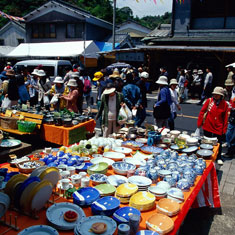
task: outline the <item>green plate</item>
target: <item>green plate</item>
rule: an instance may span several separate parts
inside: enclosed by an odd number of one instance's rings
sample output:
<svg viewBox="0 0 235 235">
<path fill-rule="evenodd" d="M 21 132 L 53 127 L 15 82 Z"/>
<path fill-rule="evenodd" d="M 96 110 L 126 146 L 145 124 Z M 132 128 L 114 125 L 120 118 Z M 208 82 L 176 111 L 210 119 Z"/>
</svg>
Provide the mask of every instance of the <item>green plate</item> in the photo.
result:
<svg viewBox="0 0 235 235">
<path fill-rule="evenodd" d="M 89 167 L 88 167 L 87 171 L 89 175 L 96 174 L 94 173 L 99 173 L 106 174 L 106 173 L 108 169 L 108 163 L 102 162 L 95 164 Z"/>
<path fill-rule="evenodd" d="M 2 141 L 0 145 L 0 147 L 6 147 L 10 148 L 11 147 L 15 147 L 21 145 L 21 141 L 16 139 L 6 139 L 2 140 Z"/>
<path fill-rule="evenodd" d="M 99 191 L 101 195 L 110 195 L 115 193 L 116 189 L 117 188 L 110 184 L 101 184 L 94 187 Z"/>
</svg>

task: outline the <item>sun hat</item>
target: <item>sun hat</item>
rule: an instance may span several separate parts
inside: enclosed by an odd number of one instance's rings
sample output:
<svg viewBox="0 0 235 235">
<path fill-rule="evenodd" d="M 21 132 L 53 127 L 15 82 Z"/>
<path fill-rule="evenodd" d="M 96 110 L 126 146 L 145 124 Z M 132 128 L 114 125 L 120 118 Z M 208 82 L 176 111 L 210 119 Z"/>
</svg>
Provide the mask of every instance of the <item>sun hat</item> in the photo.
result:
<svg viewBox="0 0 235 235">
<path fill-rule="evenodd" d="M 193 73 L 198 73 L 198 71 L 199 70 L 195 69 L 194 68 Z"/>
<path fill-rule="evenodd" d="M 93 81 L 97 81 L 101 78 L 103 77 L 103 73 L 99 71 L 100 72 L 96 72 L 94 75 Z"/>
<path fill-rule="evenodd" d="M 77 83 L 75 79 L 70 79 L 67 85 L 68 86 L 77 87 Z"/>
<path fill-rule="evenodd" d="M 12 69 L 8 70 L 7 69 L 6 76 L 15 76 L 15 71 Z"/>
<path fill-rule="evenodd" d="M 11 62 L 7 62 L 7 65 L 11 65 Z"/>
<path fill-rule="evenodd" d="M 203 71 L 202 70 L 198 70 L 198 74 L 203 74 Z"/>
<path fill-rule="evenodd" d="M 214 95 L 215 94 L 223 96 L 225 95 L 224 92 L 224 88 L 222 87 L 217 86 L 219 87 L 215 87 L 212 93 Z"/>
<path fill-rule="evenodd" d="M 170 80 L 170 86 L 173 85 L 178 85 L 178 83 L 176 79 L 174 78 Z"/>
<path fill-rule="evenodd" d="M 113 86 L 111 83 L 108 83 L 105 90 L 103 92 L 104 95 L 108 95 L 114 92 L 115 92 L 116 88 L 114 87 Z"/>
<path fill-rule="evenodd" d="M 142 78 L 148 79 L 149 78 L 149 74 L 146 72 L 142 72 L 140 75 L 141 79 Z"/>
<path fill-rule="evenodd" d="M 158 80 L 156 82 L 157 84 L 164 85 L 168 85 L 167 79 L 168 80 L 166 76 L 160 76 Z"/>
<path fill-rule="evenodd" d="M 73 72 L 71 76 L 73 78 L 79 78 L 80 77 L 80 73 L 78 72 Z"/>
<path fill-rule="evenodd" d="M 38 70 L 37 75 L 41 77 L 42 77 L 46 75 L 44 70 Z"/>
<path fill-rule="evenodd" d="M 233 83 L 232 79 L 226 79 L 225 82 L 225 86 L 234 86 L 234 81 Z"/>
<path fill-rule="evenodd" d="M 115 78 L 120 77 L 120 73 L 119 73 L 118 69 L 114 69 L 113 74 L 109 75 L 109 78 Z"/>
<path fill-rule="evenodd" d="M 38 75 L 38 69 L 34 69 L 32 73 L 30 74 L 34 75 Z"/>
<path fill-rule="evenodd" d="M 56 78 L 55 76 L 54 83 L 64 83 L 63 79 L 61 78 L 63 77 L 58 76 Z"/>
</svg>

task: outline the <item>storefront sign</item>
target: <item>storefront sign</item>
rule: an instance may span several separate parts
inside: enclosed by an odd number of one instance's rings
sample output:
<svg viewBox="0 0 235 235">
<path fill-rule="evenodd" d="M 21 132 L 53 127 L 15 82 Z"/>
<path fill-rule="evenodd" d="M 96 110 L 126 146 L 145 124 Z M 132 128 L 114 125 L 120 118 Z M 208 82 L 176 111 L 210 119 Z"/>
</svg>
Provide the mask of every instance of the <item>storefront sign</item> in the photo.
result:
<svg viewBox="0 0 235 235">
<path fill-rule="evenodd" d="M 116 61 L 134 61 L 143 62 L 144 60 L 144 53 L 142 52 L 127 52 L 125 53 L 117 53 L 116 56 Z"/>
</svg>

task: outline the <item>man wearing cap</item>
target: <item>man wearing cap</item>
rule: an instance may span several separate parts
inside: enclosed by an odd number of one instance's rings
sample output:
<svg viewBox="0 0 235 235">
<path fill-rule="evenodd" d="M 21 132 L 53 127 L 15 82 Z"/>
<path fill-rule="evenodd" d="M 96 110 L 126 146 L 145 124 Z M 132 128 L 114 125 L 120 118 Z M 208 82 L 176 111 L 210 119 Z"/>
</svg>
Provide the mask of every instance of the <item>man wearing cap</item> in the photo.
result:
<svg viewBox="0 0 235 235">
<path fill-rule="evenodd" d="M 136 84 L 140 89 L 140 91 L 142 95 L 142 101 L 140 105 L 140 115 L 138 116 L 138 120 L 136 120 L 136 124 L 139 128 L 141 125 L 144 121 L 146 117 L 147 98 L 147 93 L 146 84 L 148 77 L 149 79 L 149 74 L 146 72 L 142 72 L 140 75 L 140 79 Z"/>
<path fill-rule="evenodd" d="M 234 85 L 234 83 L 232 79 L 226 79 L 225 82 L 225 95 L 224 99 L 228 102 L 230 102 L 232 96 L 232 92 Z"/>
<path fill-rule="evenodd" d="M 173 79 L 170 80 L 170 91 L 172 102 L 171 107 L 170 105 L 171 111 L 171 115 L 169 119 L 168 118 L 168 123 L 170 130 L 174 130 L 174 119 L 175 119 L 177 115 L 176 110 L 176 106 L 178 110 L 181 110 L 181 108 L 178 101 L 178 97 L 177 93 L 176 88 L 178 84 L 177 80 L 173 78 Z"/>
<path fill-rule="evenodd" d="M 220 142 L 219 152 L 217 156 L 217 163 L 222 166 L 223 162 L 221 158 L 222 146 L 222 137 L 226 134 L 228 123 L 228 105 L 226 101 L 224 99 L 224 89 L 221 87 L 215 87 L 212 93 L 213 97 L 208 99 L 207 99 L 200 112 L 199 115 L 197 124 L 198 128 L 202 127 L 204 135 L 204 136 L 209 137 L 217 137 L 218 141 L 219 144 Z"/>
<path fill-rule="evenodd" d="M 102 116 L 103 136 L 104 137 L 108 137 L 109 135 L 113 133 L 117 133 L 120 127 L 117 119 L 119 112 L 120 109 L 123 104 L 124 99 L 122 93 L 117 92 L 115 87 L 110 83 L 108 83 L 107 86 L 102 95 L 100 108 L 96 116 L 96 120 L 97 120 Z"/>
<path fill-rule="evenodd" d="M 66 103 L 64 99 L 61 99 L 61 96 L 65 96 L 69 94 L 69 90 L 67 86 L 64 85 L 64 81 L 63 81 L 62 77 L 57 76 L 53 82 L 54 84 L 50 90 L 49 93 L 53 97 L 55 101 L 54 103 L 52 99 L 51 101 L 51 105 L 52 103 L 54 107 L 54 109 L 58 110 L 62 110 L 66 107 Z"/>
<path fill-rule="evenodd" d="M 158 99 L 154 106 L 154 112 L 153 114 L 156 120 L 156 124 L 159 128 L 164 127 L 166 127 L 168 123 L 167 124 L 168 119 L 171 115 L 171 112 L 170 107 L 172 103 L 172 101 L 170 91 L 168 87 L 168 80 L 166 76 L 160 76 L 156 83 L 160 86 L 160 92 L 158 96 Z"/>
<path fill-rule="evenodd" d="M 4 68 L 4 71 L 8 70 L 12 70 L 13 69 L 11 65 L 11 62 L 7 62 L 7 64 Z"/>
<path fill-rule="evenodd" d="M 201 81 L 201 77 L 198 74 L 198 70 L 196 69 L 193 70 L 193 76 L 192 74 L 193 80 L 191 84 L 192 88 L 191 90 L 192 92 L 191 97 L 194 98 L 195 98 L 195 95 L 197 92 L 199 99 L 200 97 Z"/>
<path fill-rule="evenodd" d="M 61 97 L 61 98 L 66 100 L 67 101 L 66 108 L 71 112 L 76 112 L 77 114 L 78 110 L 77 103 L 78 95 L 77 84 L 76 80 L 72 78 L 73 79 L 70 79 L 67 85 L 67 86 L 69 89 L 69 93 L 68 95 L 64 95 L 64 93 Z"/>
</svg>

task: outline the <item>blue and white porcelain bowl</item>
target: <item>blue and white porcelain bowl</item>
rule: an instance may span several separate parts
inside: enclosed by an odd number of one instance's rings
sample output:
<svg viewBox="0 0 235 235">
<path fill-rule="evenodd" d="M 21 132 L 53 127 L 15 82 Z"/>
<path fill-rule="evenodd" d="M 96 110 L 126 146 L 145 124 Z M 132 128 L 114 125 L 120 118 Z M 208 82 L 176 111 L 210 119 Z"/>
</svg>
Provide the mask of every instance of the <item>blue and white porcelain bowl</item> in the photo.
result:
<svg viewBox="0 0 235 235">
<path fill-rule="evenodd" d="M 184 195 L 182 190 L 178 188 L 172 188 L 168 190 L 167 193 L 167 198 L 173 199 L 174 200 L 180 203 L 184 202 Z"/>
<path fill-rule="evenodd" d="M 195 161 L 196 165 L 198 165 L 204 168 L 205 170 L 206 166 L 206 163 L 204 159 L 200 158 Z"/>
<path fill-rule="evenodd" d="M 124 162 L 116 162 L 112 164 L 112 167 L 115 173 L 122 175 L 127 175 L 127 172 L 130 170 L 135 170 L 136 168 L 136 166 L 132 164 Z"/>
<path fill-rule="evenodd" d="M 195 179 L 196 178 L 192 177 L 192 175 L 186 175 L 182 178 L 185 179 L 189 182 L 190 186 L 190 187 L 194 186 Z"/>
<path fill-rule="evenodd" d="M 180 180 L 181 179 L 181 175 L 179 171 L 173 171 L 172 174 L 172 178 L 176 180 L 176 182 Z"/>
<path fill-rule="evenodd" d="M 197 175 L 202 175 L 204 171 L 204 170 L 203 166 L 197 165 L 194 167 L 194 169 Z"/>
<path fill-rule="evenodd" d="M 106 175 L 102 174 L 93 174 L 90 176 L 90 180 L 91 180 L 93 185 L 103 184 L 106 183 L 108 177 Z"/>
<path fill-rule="evenodd" d="M 190 189 L 190 184 L 188 180 L 183 178 L 184 179 L 180 179 L 177 183 L 176 187 L 182 190 L 183 191 L 189 191 Z"/>
<path fill-rule="evenodd" d="M 157 183 L 156 186 L 162 188 L 166 190 L 164 191 L 168 191 L 171 187 L 169 183 L 165 181 L 161 181 Z"/>
<path fill-rule="evenodd" d="M 165 178 L 164 176 L 164 181 L 168 182 L 169 183 L 171 187 L 175 187 L 176 186 L 176 182 L 178 181 L 174 180 L 176 179 L 171 176 L 166 176 Z"/>
</svg>

